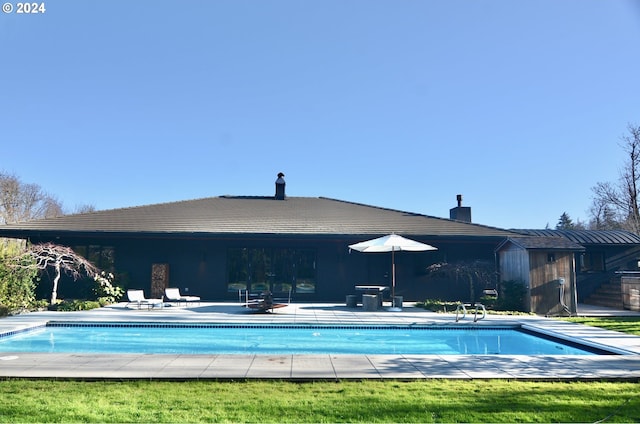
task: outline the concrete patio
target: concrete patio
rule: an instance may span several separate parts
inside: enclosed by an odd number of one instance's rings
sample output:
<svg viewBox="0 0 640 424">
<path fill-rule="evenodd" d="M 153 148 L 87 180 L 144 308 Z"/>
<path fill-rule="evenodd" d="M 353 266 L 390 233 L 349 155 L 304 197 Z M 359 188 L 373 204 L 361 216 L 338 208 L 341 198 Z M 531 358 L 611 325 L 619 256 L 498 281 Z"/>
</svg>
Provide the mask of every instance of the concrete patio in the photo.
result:
<svg viewBox="0 0 640 424">
<path fill-rule="evenodd" d="M 300 380 L 323 379 L 414 379 L 437 378 L 463 379 L 494 378 L 550 380 L 640 379 L 640 337 L 600 329 L 537 316 L 506 316 L 490 315 L 474 324 L 472 316 L 455 323 L 455 315 L 432 313 L 408 304 L 400 311 L 381 310 L 370 312 L 337 304 L 292 304 L 271 314 L 253 314 L 238 303 L 203 303 L 197 306 L 181 307 L 174 306 L 149 310 L 126 309 L 125 303 L 84 312 L 34 312 L 0 319 L 0 335 L 53 321 L 132 322 L 192 323 L 199 322 L 213 323 L 372 324 L 466 325 L 475 326 L 520 324 L 544 333 L 621 353 L 616 355 L 569 356 L 481 355 L 202 355 L 158 354 L 68 354 L 9 352 L 0 353 L 0 377 L 92 379 L 287 379 Z M 617 311 L 583 306 L 579 310 L 579 314 L 598 315 L 639 315 L 630 311 Z"/>
</svg>

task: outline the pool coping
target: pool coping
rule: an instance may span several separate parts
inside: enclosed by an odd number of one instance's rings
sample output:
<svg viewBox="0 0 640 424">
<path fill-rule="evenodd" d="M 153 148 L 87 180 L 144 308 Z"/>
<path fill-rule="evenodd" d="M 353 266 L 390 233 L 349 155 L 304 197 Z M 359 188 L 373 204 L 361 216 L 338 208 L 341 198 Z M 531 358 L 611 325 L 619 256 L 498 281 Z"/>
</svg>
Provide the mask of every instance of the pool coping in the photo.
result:
<svg viewBox="0 0 640 424">
<path fill-rule="evenodd" d="M 409 324 L 471 326 L 520 326 L 567 340 L 575 341 L 595 347 L 612 349 L 625 354 L 584 356 L 544 355 L 537 356 L 515 355 L 202 355 L 166 354 L 65 354 L 8 352 L 0 353 L 0 378 L 109 379 L 156 379 L 160 380 L 227 379 L 341 380 L 346 379 L 496 379 L 561 380 L 637 380 L 640 376 L 640 337 L 538 316 L 512 316 L 490 315 L 475 323 L 471 317 L 456 323 L 454 315 L 434 313 L 406 305 L 402 311 L 386 311 L 365 312 L 361 308 L 351 309 L 339 304 L 292 304 L 272 314 L 257 314 L 248 312 L 237 303 L 203 303 L 198 306 L 160 308 L 155 310 L 130 310 L 122 304 L 90 311 L 29 313 L 0 319 L 0 333 L 19 330 L 53 321 L 123 322 L 186 323 L 244 323 L 261 324 L 280 323 L 313 325 L 324 324 L 358 325 L 377 324 Z"/>
</svg>

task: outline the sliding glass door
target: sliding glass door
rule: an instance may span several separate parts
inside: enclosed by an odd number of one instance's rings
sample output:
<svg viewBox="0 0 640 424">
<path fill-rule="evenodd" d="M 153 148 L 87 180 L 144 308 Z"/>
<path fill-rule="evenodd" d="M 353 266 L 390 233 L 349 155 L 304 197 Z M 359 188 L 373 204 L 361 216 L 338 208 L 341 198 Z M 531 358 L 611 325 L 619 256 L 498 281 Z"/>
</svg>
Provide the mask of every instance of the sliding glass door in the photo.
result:
<svg viewBox="0 0 640 424">
<path fill-rule="evenodd" d="M 274 293 L 315 293 L 316 287 L 316 249 L 264 248 L 235 248 L 227 250 L 227 291 L 234 292 L 241 290 L 247 290 L 252 293 L 258 293 L 265 290 L 269 290 Z"/>
</svg>

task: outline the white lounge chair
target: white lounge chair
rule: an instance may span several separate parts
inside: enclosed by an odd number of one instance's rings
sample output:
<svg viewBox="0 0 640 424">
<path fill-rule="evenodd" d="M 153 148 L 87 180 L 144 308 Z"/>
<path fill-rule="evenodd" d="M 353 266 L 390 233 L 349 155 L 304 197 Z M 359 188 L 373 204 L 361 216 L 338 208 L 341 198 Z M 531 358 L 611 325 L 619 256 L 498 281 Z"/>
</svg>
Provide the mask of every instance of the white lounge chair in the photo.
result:
<svg viewBox="0 0 640 424">
<path fill-rule="evenodd" d="M 196 296 L 185 296 L 181 295 L 178 288 L 165 288 L 165 297 L 167 300 L 167 302 L 177 303 L 179 307 L 181 302 L 184 302 L 185 304 L 198 302 L 199 305 L 200 301 L 200 297 Z"/>
<path fill-rule="evenodd" d="M 141 309 L 142 306 L 146 306 L 148 310 L 149 309 L 157 307 L 155 306 L 163 307 L 163 299 L 149 299 L 145 298 L 143 290 L 138 290 L 132 289 L 127 291 L 127 295 L 129 301 L 126 306 L 129 307 L 129 305 L 134 304 L 136 305 L 137 309 Z"/>
</svg>

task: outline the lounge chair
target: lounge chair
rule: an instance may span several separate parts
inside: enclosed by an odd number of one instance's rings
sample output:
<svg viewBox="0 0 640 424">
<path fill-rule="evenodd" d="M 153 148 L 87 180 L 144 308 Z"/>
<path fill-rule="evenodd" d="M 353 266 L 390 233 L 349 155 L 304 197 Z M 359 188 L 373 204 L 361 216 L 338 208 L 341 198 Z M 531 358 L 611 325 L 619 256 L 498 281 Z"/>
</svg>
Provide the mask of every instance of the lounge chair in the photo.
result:
<svg viewBox="0 0 640 424">
<path fill-rule="evenodd" d="M 157 306 L 163 307 L 163 299 L 149 299 L 145 298 L 143 290 L 136 290 L 132 289 L 127 291 L 127 295 L 129 301 L 126 306 L 129 307 L 129 305 L 134 304 L 136 305 L 137 309 L 141 309 L 142 306 L 147 306 L 147 309 L 155 308 Z"/>
<path fill-rule="evenodd" d="M 182 301 L 186 304 L 196 302 L 200 303 L 200 297 L 196 296 L 184 296 L 180 294 L 179 288 L 165 288 L 165 297 L 168 302 L 178 303 L 178 307 Z"/>
<path fill-rule="evenodd" d="M 279 303 L 279 301 L 274 301 L 273 294 L 267 290 L 261 293 L 259 299 L 247 299 L 247 300 L 244 306 L 255 311 L 260 312 L 274 312 L 274 309 L 286 307 L 290 302 L 290 297 L 288 303 Z"/>
</svg>

